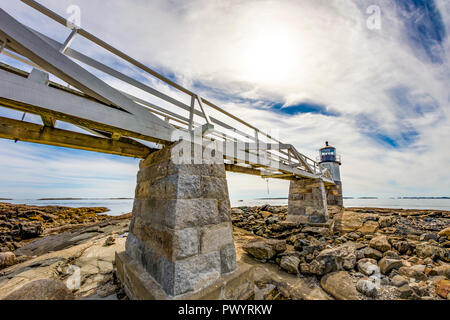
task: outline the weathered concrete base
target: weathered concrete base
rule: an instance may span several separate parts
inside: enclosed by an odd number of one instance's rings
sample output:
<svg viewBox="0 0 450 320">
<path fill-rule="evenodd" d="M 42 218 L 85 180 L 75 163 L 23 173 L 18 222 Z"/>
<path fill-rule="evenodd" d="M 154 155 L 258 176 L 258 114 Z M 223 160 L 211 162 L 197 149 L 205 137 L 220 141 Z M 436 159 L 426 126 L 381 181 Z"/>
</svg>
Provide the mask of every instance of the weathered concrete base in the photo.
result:
<svg viewBox="0 0 450 320">
<path fill-rule="evenodd" d="M 287 221 L 303 224 L 323 224 L 327 223 L 328 219 L 327 199 L 324 184 L 321 179 L 300 179 L 298 180 L 291 180 L 290 184 L 288 204 L 288 210 Z"/>
<path fill-rule="evenodd" d="M 335 181 L 335 185 L 329 186 L 326 187 L 327 200 L 327 204 L 330 205 L 334 205 L 338 206 L 343 207 L 343 202 L 342 183 L 339 181 Z"/>
<path fill-rule="evenodd" d="M 252 297 L 254 293 L 254 271 L 257 267 L 246 264 L 240 263 L 235 271 L 223 276 L 218 280 L 211 284 L 194 292 L 173 296 L 168 295 L 154 279 L 146 271 L 141 264 L 130 258 L 125 252 L 116 253 L 115 265 L 116 263 L 116 273 L 128 297 L 133 300 L 246 300 Z"/>
</svg>

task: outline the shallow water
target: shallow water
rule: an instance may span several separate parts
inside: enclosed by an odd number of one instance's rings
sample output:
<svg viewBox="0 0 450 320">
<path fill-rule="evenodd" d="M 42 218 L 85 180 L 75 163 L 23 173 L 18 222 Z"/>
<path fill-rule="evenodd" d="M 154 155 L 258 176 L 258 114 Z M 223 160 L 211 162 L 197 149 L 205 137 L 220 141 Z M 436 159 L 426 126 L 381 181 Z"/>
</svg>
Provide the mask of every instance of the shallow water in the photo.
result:
<svg viewBox="0 0 450 320">
<path fill-rule="evenodd" d="M 128 213 L 132 211 L 133 203 L 133 199 L 118 199 L 72 200 L 46 200 L 24 199 L 17 199 L 15 200 L 4 200 L 0 202 L 6 202 L 16 204 L 20 204 L 44 206 L 56 206 L 79 207 L 106 207 L 111 210 L 106 213 L 115 216 Z M 450 199 L 344 199 L 344 207 L 363 207 L 415 209 L 450 210 Z M 247 206 L 261 206 L 265 204 L 269 204 L 274 206 L 287 205 L 288 199 L 252 199 L 248 200 L 231 200 L 232 207 Z"/>
</svg>

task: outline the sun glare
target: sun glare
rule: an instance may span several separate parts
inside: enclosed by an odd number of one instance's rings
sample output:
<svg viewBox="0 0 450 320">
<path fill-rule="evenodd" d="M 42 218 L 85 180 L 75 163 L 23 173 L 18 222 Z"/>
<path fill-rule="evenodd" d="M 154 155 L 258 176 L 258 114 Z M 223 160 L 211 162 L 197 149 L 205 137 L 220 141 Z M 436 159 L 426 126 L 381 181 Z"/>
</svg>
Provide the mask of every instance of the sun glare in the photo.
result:
<svg viewBox="0 0 450 320">
<path fill-rule="evenodd" d="M 242 53 L 243 60 L 242 61 L 241 73 L 245 80 L 252 82 L 275 83 L 287 79 L 294 66 L 297 62 L 295 40 L 290 29 L 286 27 L 276 27 L 272 25 L 268 25 L 264 28 L 260 29 L 257 33 L 250 36 L 250 40 L 246 43 Z"/>
</svg>

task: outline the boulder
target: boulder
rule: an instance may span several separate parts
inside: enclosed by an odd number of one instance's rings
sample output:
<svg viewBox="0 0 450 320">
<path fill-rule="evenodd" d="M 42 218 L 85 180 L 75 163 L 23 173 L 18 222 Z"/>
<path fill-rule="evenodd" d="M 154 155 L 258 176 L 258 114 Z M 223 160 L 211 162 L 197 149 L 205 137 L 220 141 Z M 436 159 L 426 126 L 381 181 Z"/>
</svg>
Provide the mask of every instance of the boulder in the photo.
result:
<svg viewBox="0 0 450 320">
<path fill-rule="evenodd" d="M 258 240 L 249 242 L 244 245 L 243 248 L 245 251 L 257 259 L 263 260 L 267 260 L 271 259 L 278 253 L 282 252 L 286 250 L 286 242 L 283 240 L 268 240 L 260 239 Z"/>
<path fill-rule="evenodd" d="M 377 264 L 377 261 L 373 259 L 369 258 L 363 258 L 358 261 L 357 265 L 360 272 L 368 276 L 379 273 L 380 271 L 380 269 Z"/>
<path fill-rule="evenodd" d="M 436 283 L 436 293 L 443 298 L 446 299 L 450 293 L 450 280 L 440 280 L 440 281 Z"/>
<path fill-rule="evenodd" d="M 402 260 L 400 259 L 393 258 L 387 257 L 383 257 L 378 263 L 378 265 L 381 271 L 381 273 L 385 274 L 385 275 L 390 273 L 393 269 L 397 269 L 403 266 Z"/>
<path fill-rule="evenodd" d="M 283 256 L 281 259 L 280 263 L 280 267 L 289 273 L 296 274 L 298 273 L 298 268 L 300 263 L 300 259 L 295 256 Z"/>
<path fill-rule="evenodd" d="M 387 251 L 391 249 L 391 246 L 386 236 L 377 236 L 370 240 L 369 245 L 371 247 L 382 252 L 383 252 Z"/>
<path fill-rule="evenodd" d="M 38 222 L 24 222 L 20 224 L 21 231 L 20 229 L 20 235 L 23 240 L 35 238 L 42 234 L 43 230 L 42 227 L 42 223 Z"/>
<path fill-rule="evenodd" d="M 15 254 L 12 252 L 0 252 L 0 269 L 2 269 L 8 267 L 17 263 L 17 260 Z"/>
<path fill-rule="evenodd" d="M 356 264 L 356 249 L 353 243 L 347 243 L 345 244 L 334 248 L 322 250 L 319 254 L 309 265 L 303 264 L 300 267 L 301 273 L 307 274 L 322 275 L 326 274 L 330 272 L 338 271 L 343 270 L 349 270 L 353 268 Z"/>
<path fill-rule="evenodd" d="M 371 234 L 375 233 L 378 228 L 378 223 L 375 221 L 366 221 L 361 228 L 358 229 L 358 233 L 359 232 L 363 234 Z"/>
<path fill-rule="evenodd" d="M 281 253 L 285 251 L 286 251 L 287 246 L 285 240 L 267 239 L 269 240 L 266 240 L 267 244 L 273 248 L 277 253 Z"/>
<path fill-rule="evenodd" d="M 448 279 L 450 279 L 450 265 L 443 265 L 431 269 L 429 274 L 432 276 L 444 276 Z"/>
<path fill-rule="evenodd" d="M 396 241 L 393 243 L 393 247 L 401 254 L 407 254 L 409 250 L 411 253 L 413 249 L 413 246 L 407 241 Z"/>
<path fill-rule="evenodd" d="M 403 299 L 407 299 L 411 297 L 413 294 L 414 293 L 410 286 L 408 284 L 404 284 L 404 285 L 398 288 L 397 289 L 397 293 L 399 297 Z"/>
<path fill-rule="evenodd" d="M 450 227 L 448 227 L 442 230 L 438 233 L 438 237 L 448 238 L 446 239 L 450 240 Z"/>
<path fill-rule="evenodd" d="M 350 275 L 345 271 L 340 271 L 336 272 L 330 273 L 322 277 L 320 282 L 323 289 L 328 293 L 334 297 L 339 300 L 359 300 L 358 293 Z"/>
<path fill-rule="evenodd" d="M 263 240 L 256 240 L 258 241 L 254 241 L 244 244 L 243 248 L 246 252 L 252 256 L 257 259 L 264 260 L 268 260 L 274 257 L 276 253 L 272 246 L 271 246 Z"/>
<path fill-rule="evenodd" d="M 438 239 L 438 235 L 434 233 L 425 233 L 421 235 L 420 234 L 419 240 L 422 241 L 436 240 Z"/>
<path fill-rule="evenodd" d="M 369 297 L 375 298 L 377 295 L 378 294 L 376 286 L 372 281 L 361 279 L 363 280 L 359 280 L 356 285 L 356 289 L 363 294 Z"/>
<path fill-rule="evenodd" d="M 345 233 L 355 231 L 363 227 L 364 223 L 369 215 L 368 214 L 351 211 L 344 211 L 337 214 L 333 217 L 334 223 L 334 231 Z"/>
<path fill-rule="evenodd" d="M 427 277 L 424 272 L 425 270 L 425 266 L 423 265 L 414 265 L 416 266 L 405 267 L 407 266 L 400 267 L 398 271 L 400 275 L 402 275 L 408 278 L 413 278 L 417 280 L 422 281 L 427 279 Z"/>
<path fill-rule="evenodd" d="M 379 227 L 382 228 L 390 227 L 395 224 L 397 219 L 395 217 L 391 216 L 387 216 L 383 217 L 380 217 L 378 221 Z"/>
<path fill-rule="evenodd" d="M 442 248 L 438 246 L 427 243 L 421 243 L 416 246 L 416 252 L 418 256 L 424 258 L 429 257 L 433 259 L 440 258 L 445 261 L 450 261 L 450 250 L 446 248 Z"/>
<path fill-rule="evenodd" d="M 73 300 L 76 298 L 74 296 L 62 281 L 51 279 L 40 279 L 32 281 L 17 289 L 4 298 L 6 300 Z"/>
<path fill-rule="evenodd" d="M 400 275 L 396 275 L 392 278 L 391 283 L 392 285 L 396 287 L 400 287 L 406 284 L 408 284 L 408 280 L 404 277 Z"/>
<path fill-rule="evenodd" d="M 377 260 L 381 259 L 383 256 L 382 252 L 370 247 L 367 247 L 360 250 L 359 251 L 365 258 L 369 258 Z"/>
</svg>

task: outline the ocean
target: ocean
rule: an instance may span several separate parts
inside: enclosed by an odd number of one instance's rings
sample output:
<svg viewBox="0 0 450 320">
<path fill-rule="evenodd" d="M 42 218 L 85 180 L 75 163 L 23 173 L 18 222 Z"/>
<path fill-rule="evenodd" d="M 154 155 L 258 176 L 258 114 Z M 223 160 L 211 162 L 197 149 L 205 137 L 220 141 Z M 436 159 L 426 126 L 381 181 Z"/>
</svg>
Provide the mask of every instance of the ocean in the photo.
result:
<svg viewBox="0 0 450 320">
<path fill-rule="evenodd" d="M 110 210 L 107 214 L 115 216 L 132 212 L 133 203 L 133 199 L 104 199 L 82 200 L 46 200 L 24 199 L 16 199 L 14 200 L 0 200 L 0 202 L 6 202 L 16 204 L 20 204 L 44 206 L 56 206 L 79 207 L 105 207 Z M 404 209 L 420 209 L 443 210 L 450 210 L 450 199 L 344 199 L 344 207 L 368 207 Z M 255 199 L 253 200 L 231 200 L 232 207 L 247 206 L 261 206 L 266 204 L 275 205 L 287 205 L 288 199 Z"/>
</svg>

